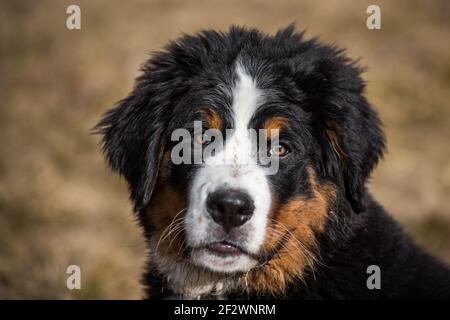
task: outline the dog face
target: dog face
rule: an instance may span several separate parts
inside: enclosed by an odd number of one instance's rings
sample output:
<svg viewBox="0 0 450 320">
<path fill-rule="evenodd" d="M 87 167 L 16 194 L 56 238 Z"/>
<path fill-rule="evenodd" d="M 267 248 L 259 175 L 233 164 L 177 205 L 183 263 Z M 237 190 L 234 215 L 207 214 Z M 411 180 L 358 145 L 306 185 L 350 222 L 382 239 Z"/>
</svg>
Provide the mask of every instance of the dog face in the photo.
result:
<svg viewBox="0 0 450 320">
<path fill-rule="evenodd" d="M 174 291 L 192 297 L 242 286 L 257 292 L 281 294 L 288 284 L 313 269 L 320 257 L 323 241 L 337 241 L 350 215 L 363 210 L 364 183 L 382 153 L 384 142 L 378 119 L 362 95 L 363 83 L 359 76 L 360 70 L 337 49 L 319 43 L 314 40 L 306 41 L 290 27 L 270 37 L 253 30 L 233 28 L 227 33 L 205 32 L 194 37 L 186 36 L 173 43 L 146 63 L 132 93 L 106 114 L 97 129 L 103 134 L 105 154 L 112 168 L 117 170 L 128 180 L 132 200 L 148 241 L 154 263 Z M 220 136 L 223 143 L 199 162 L 177 163 L 172 158 L 179 141 L 173 140 L 174 132 L 180 128 L 189 133 L 189 150 L 204 151 Z M 260 161 L 261 152 L 274 158 L 277 164 L 275 173 Z M 200 133 L 195 130 L 195 122 L 202 124 Z M 261 150 L 260 141 L 266 141 L 268 148 Z"/>
</svg>

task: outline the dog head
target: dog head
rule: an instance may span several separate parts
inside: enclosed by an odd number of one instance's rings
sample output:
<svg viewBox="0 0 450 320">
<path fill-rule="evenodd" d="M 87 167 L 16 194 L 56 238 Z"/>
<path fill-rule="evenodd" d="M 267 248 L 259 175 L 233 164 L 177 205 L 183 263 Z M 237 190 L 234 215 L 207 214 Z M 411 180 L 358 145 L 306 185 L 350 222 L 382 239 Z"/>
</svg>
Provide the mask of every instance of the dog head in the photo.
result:
<svg viewBox="0 0 450 320">
<path fill-rule="evenodd" d="M 361 70 L 338 49 L 312 40 L 306 40 L 290 27 L 270 37 L 257 31 L 233 27 L 226 33 L 207 31 L 195 36 L 184 36 L 146 62 L 131 94 L 105 115 L 97 128 L 103 134 L 104 152 L 111 166 L 128 180 L 132 200 L 148 241 L 154 264 L 175 292 L 191 296 L 199 296 L 240 286 L 258 292 L 281 294 L 289 283 L 313 268 L 320 255 L 320 239 L 329 235 L 331 223 L 337 228 L 346 222 L 341 216 L 363 211 L 364 183 L 382 154 L 384 142 L 379 120 L 363 95 L 364 84 L 360 77 Z M 266 141 L 269 146 L 263 153 L 275 157 L 276 171 L 271 171 L 260 159 L 260 146 L 256 141 Z M 212 141 L 223 142 L 198 161 L 194 161 L 196 149 L 202 156 Z M 181 151 L 179 143 L 183 133 L 187 133 L 185 142 Z M 189 161 L 174 161 L 174 155 Z M 196 131 L 196 123 L 202 126 Z"/>
</svg>

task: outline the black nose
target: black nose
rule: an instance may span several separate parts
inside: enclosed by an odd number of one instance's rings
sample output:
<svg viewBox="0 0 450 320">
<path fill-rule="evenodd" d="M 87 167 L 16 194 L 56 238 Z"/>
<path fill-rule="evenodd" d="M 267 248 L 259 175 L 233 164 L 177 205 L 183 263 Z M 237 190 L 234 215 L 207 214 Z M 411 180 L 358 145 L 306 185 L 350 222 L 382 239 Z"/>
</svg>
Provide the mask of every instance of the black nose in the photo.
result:
<svg viewBox="0 0 450 320">
<path fill-rule="evenodd" d="M 254 209 L 253 201 L 248 194 L 241 190 L 231 189 L 220 189 L 209 194 L 206 203 L 207 209 L 214 221 L 222 226 L 227 233 L 234 228 L 242 225 L 250 219 L 253 213 Z"/>
</svg>

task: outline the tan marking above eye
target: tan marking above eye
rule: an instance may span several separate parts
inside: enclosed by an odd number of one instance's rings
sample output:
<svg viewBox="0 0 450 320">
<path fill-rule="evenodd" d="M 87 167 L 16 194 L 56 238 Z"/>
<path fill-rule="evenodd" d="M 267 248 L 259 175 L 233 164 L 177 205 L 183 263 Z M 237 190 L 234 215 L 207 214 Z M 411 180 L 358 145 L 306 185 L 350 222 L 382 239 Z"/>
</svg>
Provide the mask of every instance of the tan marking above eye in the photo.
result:
<svg viewBox="0 0 450 320">
<path fill-rule="evenodd" d="M 272 137 L 273 130 L 276 130 L 281 131 L 281 130 L 289 125 L 289 120 L 281 116 L 274 116 L 276 117 L 269 118 L 264 121 L 262 128 L 263 129 L 267 130 L 267 139 L 273 138 Z"/>
<path fill-rule="evenodd" d="M 217 111 L 209 107 L 204 107 L 202 108 L 201 108 L 199 112 L 200 112 L 209 129 L 214 129 L 221 130 L 223 125 L 222 120 L 220 116 L 217 112 Z"/>
</svg>

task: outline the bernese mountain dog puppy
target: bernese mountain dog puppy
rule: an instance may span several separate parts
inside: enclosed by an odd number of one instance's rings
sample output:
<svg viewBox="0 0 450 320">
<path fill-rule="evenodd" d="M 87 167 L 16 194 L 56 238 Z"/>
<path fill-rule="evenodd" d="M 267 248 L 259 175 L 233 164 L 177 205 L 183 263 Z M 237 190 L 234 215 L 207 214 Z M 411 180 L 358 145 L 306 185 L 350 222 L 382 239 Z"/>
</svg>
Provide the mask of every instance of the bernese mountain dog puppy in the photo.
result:
<svg viewBox="0 0 450 320">
<path fill-rule="evenodd" d="M 149 256 L 144 282 L 148 299 L 268 299 L 351 299 L 450 298 L 450 272 L 448 267 L 419 248 L 371 196 L 365 186 L 370 173 L 382 156 L 385 142 L 379 118 L 364 96 L 364 82 L 361 78 L 361 69 L 338 48 L 305 38 L 291 26 L 271 36 L 252 29 L 233 27 L 227 32 L 205 31 L 193 36 L 185 35 L 145 62 L 132 92 L 105 115 L 96 130 L 103 135 L 103 147 L 108 163 L 127 180 L 135 211 L 146 238 Z M 173 161 L 173 150 L 180 140 L 174 139 L 174 131 L 182 129 L 193 135 L 188 145 L 203 151 L 215 139 L 205 134 L 210 130 L 223 134 L 223 147 L 196 163 Z M 278 159 L 275 173 L 269 173 L 267 165 L 260 163 L 250 128 L 271 145 L 265 152 Z M 375 266 L 379 273 L 377 287 L 368 285 L 371 269 Z M 194 129 L 196 120 L 202 127 L 199 135 Z"/>
</svg>

